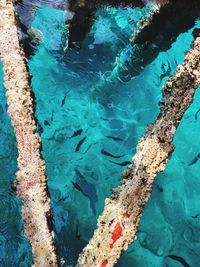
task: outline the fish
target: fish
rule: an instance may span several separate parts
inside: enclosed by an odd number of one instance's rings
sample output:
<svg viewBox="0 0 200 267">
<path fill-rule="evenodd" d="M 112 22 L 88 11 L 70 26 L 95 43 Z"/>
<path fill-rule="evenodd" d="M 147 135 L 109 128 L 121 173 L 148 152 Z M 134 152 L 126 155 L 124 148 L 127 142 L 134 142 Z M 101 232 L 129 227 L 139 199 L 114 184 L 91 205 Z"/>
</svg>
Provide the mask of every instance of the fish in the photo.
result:
<svg viewBox="0 0 200 267">
<path fill-rule="evenodd" d="M 57 206 L 60 202 L 63 202 L 70 197 L 69 196 L 68 194 L 61 197 L 61 198 L 57 200 L 53 206 L 53 207 Z"/>
<path fill-rule="evenodd" d="M 164 74 L 165 73 L 168 75 L 170 75 L 171 71 L 171 66 L 169 61 L 168 60 L 168 64 L 167 68 L 168 66 L 167 70 L 165 69 L 166 65 L 167 64 L 162 64 L 161 68 Z"/>
<path fill-rule="evenodd" d="M 102 120 L 107 121 L 109 122 L 110 120 L 106 118 L 101 117 Z"/>
<path fill-rule="evenodd" d="M 161 192 L 163 192 L 164 191 L 162 187 L 158 185 L 157 186 L 158 190 Z"/>
<path fill-rule="evenodd" d="M 174 260 L 179 262 L 185 267 L 192 267 L 185 261 L 186 260 L 182 258 L 182 257 L 174 255 L 169 255 L 166 257 L 168 257 Z"/>
<path fill-rule="evenodd" d="M 117 141 L 125 141 L 121 138 L 112 136 L 106 136 L 106 138 L 111 139 Z"/>
<path fill-rule="evenodd" d="M 167 77 L 171 75 L 171 67 L 169 62 L 168 61 L 168 66 L 164 63 L 164 64 L 161 65 L 161 68 L 163 72 L 160 76 L 160 82 L 162 82 L 163 78 Z M 166 71 L 165 67 L 168 67 L 167 69 Z"/>
<path fill-rule="evenodd" d="M 75 131 L 70 138 L 71 138 L 81 135 L 83 131 L 83 129 L 78 129 L 80 130 Z"/>
<path fill-rule="evenodd" d="M 79 141 L 76 147 L 75 152 L 78 152 L 80 149 L 82 145 L 85 141 L 87 137 L 85 137 Z"/>
<path fill-rule="evenodd" d="M 198 114 L 200 111 L 200 107 L 195 114 L 195 120 L 199 119 L 198 118 Z"/>
<path fill-rule="evenodd" d="M 177 68 L 178 64 L 178 63 L 176 59 L 174 59 L 174 62 Z"/>
<path fill-rule="evenodd" d="M 193 217 L 191 218 L 195 219 L 199 217 L 199 214 L 195 215 L 190 217 Z"/>
<path fill-rule="evenodd" d="M 35 131 L 35 133 L 37 133 L 40 137 L 43 132 L 44 131 L 42 126 L 41 126 L 38 122 L 37 127 Z"/>
<path fill-rule="evenodd" d="M 191 166 L 198 162 L 198 161 L 200 158 L 200 153 L 198 153 L 194 158 L 188 165 L 189 166 Z"/>
<path fill-rule="evenodd" d="M 166 65 L 164 62 L 161 66 L 161 68 L 164 74 L 166 71 L 165 69 Z"/>
<path fill-rule="evenodd" d="M 75 169 L 76 174 L 78 178 L 79 179 L 75 182 L 72 182 L 73 185 L 75 189 L 76 189 L 80 192 L 86 197 L 90 200 L 90 206 L 95 216 L 96 216 L 96 208 L 95 204 L 98 200 L 98 198 L 96 190 L 95 185 L 87 181 L 80 171 L 76 168 Z"/>
<path fill-rule="evenodd" d="M 167 77 L 166 73 L 162 74 L 160 76 L 160 82 L 162 82 L 162 80 L 166 77 Z"/>
<path fill-rule="evenodd" d="M 132 163 L 133 162 L 127 161 L 125 161 L 121 163 L 110 161 L 111 162 L 117 165 L 122 166 L 131 165 Z"/>
<path fill-rule="evenodd" d="M 119 158 L 126 156 L 124 155 L 117 156 L 110 153 L 102 149 L 101 152 L 102 154 L 109 157 L 116 158 L 116 159 Z"/>
<path fill-rule="evenodd" d="M 79 232 L 79 228 L 77 223 L 76 226 L 76 237 L 79 241 L 81 237 L 81 235 Z"/>
<path fill-rule="evenodd" d="M 61 107 L 63 107 L 65 103 L 66 99 L 66 95 L 65 95 L 62 100 L 61 105 Z"/>
<path fill-rule="evenodd" d="M 85 196 L 88 197 L 88 195 L 86 195 L 82 189 L 78 184 L 79 183 L 73 182 L 72 181 L 73 186 Z"/>
<path fill-rule="evenodd" d="M 44 125 L 46 126 L 50 126 L 50 123 L 46 120 L 44 120 Z"/>
<path fill-rule="evenodd" d="M 54 114 L 54 110 L 53 112 L 52 110 L 51 121 L 53 121 Z"/>
</svg>

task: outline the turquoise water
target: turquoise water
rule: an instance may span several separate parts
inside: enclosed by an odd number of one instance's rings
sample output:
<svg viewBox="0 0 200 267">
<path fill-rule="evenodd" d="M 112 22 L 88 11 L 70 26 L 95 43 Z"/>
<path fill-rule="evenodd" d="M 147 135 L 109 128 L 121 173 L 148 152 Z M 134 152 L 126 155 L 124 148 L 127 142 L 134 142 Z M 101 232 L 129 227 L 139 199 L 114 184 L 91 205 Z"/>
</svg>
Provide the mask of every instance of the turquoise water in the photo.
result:
<svg viewBox="0 0 200 267">
<path fill-rule="evenodd" d="M 39 124 L 38 130 L 41 135 L 43 146 L 42 154 L 46 162 L 48 181 L 54 220 L 54 227 L 59 255 L 66 260 L 66 265 L 75 264 L 79 253 L 92 236 L 98 216 L 102 212 L 105 198 L 109 196 L 112 188 L 119 185 L 121 173 L 133 156 L 138 140 L 144 133 L 146 125 L 154 120 L 159 111 L 158 104 L 161 97 L 161 88 L 167 78 L 159 79 L 163 73 L 162 64 L 166 68 L 170 67 L 173 75 L 177 64 L 182 63 L 185 51 L 189 49 L 192 38 L 192 30 L 181 35 L 168 51 L 160 53 L 158 57 L 135 77 L 129 73 L 122 77 L 117 77 L 113 85 L 106 86 L 107 79 L 117 64 L 122 64 L 124 68 L 131 64 L 130 58 L 131 54 L 129 39 L 138 21 L 147 11 L 129 8 L 123 9 L 106 8 L 98 9 L 95 21 L 87 37 L 82 44 L 81 49 L 70 49 L 66 54 L 63 50 L 66 40 L 65 33 L 66 29 L 63 21 L 64 11 L 42 6 L 38 8 L 31 26 L 41 31 L 43 38 L 37 48 L 34 56 L 30 58 L 29 63 L 33 89 L 36 97 L 36 114 Z M 199 218 L 200 208 L 198 204 L 198 161 L 193 165 L 187 166 L 198 153 L 198 122 L 200 114 L 195 115 L 199 108 L 200 95 L 198 91 L 194 103 L 185 115 L 178 131 L 174 142 L 177 148 L 164 173 L 157 177 L 152 196 L 145 210 L 138 233 L 138 240 L 123 255 L 117 267 L 143 267 L 150 266 L 167 267 L 182 266 L 179 262 L 167 256 L 172 254 L 180 256 L 192 266 L 197 267 L 200 260 L 199 247 Z M 11 187 L 16 169 L 16 148 L 14 136 L 6 114 L 4 97 L 2 112 L 2 129 L 7 128 L 2 144 L 3 157 L 6 162 L 1 164 L 8 169 L 3 169 L 1 178 L 7 199 L 11 199 L 16 207 L 18 219 L 13 219 L 15 232 L 11 238 L 6 234 L 11 244 L 10 250 L 6 251 L 7 242 L 2 241 L 2 257 L 4 261 L 1 266 L 30 266 L 31 258 L 31 251 L 27 241 L 23 238 L 22 221 L 20 215 L 20 202 L 16 199 Z M 93 91 L 99 83 L 105 84 L 94 98 Z M 16 256 L 15 263 L 10 256 L 14 249 Z M 25 246 L 24 259 L 21 251 Z M 11 169 L 9 157 L 13 163 Z M 19 238 L 15 241 L 15 235 Z"/>
</svg>

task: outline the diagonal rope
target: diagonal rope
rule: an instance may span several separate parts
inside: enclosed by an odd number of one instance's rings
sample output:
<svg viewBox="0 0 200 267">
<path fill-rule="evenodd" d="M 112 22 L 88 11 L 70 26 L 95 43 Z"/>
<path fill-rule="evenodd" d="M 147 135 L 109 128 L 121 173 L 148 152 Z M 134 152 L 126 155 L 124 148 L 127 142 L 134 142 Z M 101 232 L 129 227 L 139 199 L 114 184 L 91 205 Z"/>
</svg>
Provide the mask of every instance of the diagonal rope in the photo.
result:
<svg viewBox="0 0 200 267">
<path fill-rule="evenodd" d="M 36 131 L 36 121 L 34 117 L 34 107 L 31 88 L 29 86 L 29 79 L 26 67 L 24 54 L 19 44 L 13 2 L 12 0 L 0 0 L 0 54 L 4 68 L 4 82 L 8 103 L 8 112 L 16 135 L 18 151 L 18 171 L 16 175 L 16 187 L 17 195 L 23 202 L 22 214 L 24 221 L 24 228 L 26 237 L 31 242 L 35 267 L 42 266 L 40 267 L 57 266 L 57 259 L 55 251 L 53 236 L 53 232 L 50 225 L 51 214 L 47 189 L 47 178 L 45 175 L 45 164 L 40 154 L 41 141 Z"/>
<path fill-rule="evenodd" d="M 122 185 L 113 190 L 111 197 L 106 199 L 104 210 L 98 221 L 97 227 L 92 238 L 87 246 L 83 250 L 79 257 L 78 266 L 83 267 L 112 267 L 118 260 L 122 251 L 127 249 L 129 244 L 137 238 L 136 233 L 144 207 L 151 194 L 154 179 L 158 173 L 164 170 L 168 160 L 174 149 L 172 142 L 177 128 L 185 112 L 192 102 L 196 90 L 200 82 L 200 30 L 197 29 L 193 32 L 196 39 L 192 45 L 191 49 L 185 56 L 184 63 L 178 67 L 174 76 L 170 77 L 163 88 L 163 97 L 160 103 L 160 112 L 155 122 L 147 127 L 145 135 L 140 140 L 137 146 L 137 151 L 133 159 L 134 162 L 124 171 Z"/>
</svg>

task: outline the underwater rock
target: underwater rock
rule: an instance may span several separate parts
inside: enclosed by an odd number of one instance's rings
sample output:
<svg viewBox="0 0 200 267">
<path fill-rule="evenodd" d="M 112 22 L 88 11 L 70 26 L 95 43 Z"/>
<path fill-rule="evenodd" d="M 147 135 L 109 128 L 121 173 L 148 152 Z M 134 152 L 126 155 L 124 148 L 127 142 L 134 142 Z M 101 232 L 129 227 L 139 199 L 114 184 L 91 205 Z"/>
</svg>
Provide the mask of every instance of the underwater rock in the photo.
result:
<svg viewBox="0 0 200 267">
<path fill-rule="evenodd" d="M 107 6 L 118 7 L 122 6 L 123 7 L 127 6 L 144 7 L 144 5 L 143 1 L 139 0 L 124 0 L 120 1 L 110 0 L 100 0 L 84 1 L 80 0 L 72 1 L 74 0 L 69 0 L 68 5 L 68 9 L 75 14 L 71 20 L 67 20 L 66 23 L 68 25 L 69 29 L 68 44 L 69 48 L 80 48 L 83 41 L 90 30 L 93 24 L 95 18 L 95 14 L 98 8 Z"/>
<path fill-rule="evenodd" d="M 138 25 L 137 29 L 133 35 L 131 39 L 133 44 L 138 44 L 143 45 L 148 43 L 152 43 L 161 51 L 169 49 L 180 33 L 185 32 L 191 28 L 195 25 L 195 20 L 199 17 L 200 5 L 199 0 L 193 0 L 189 1 L 185 0 L 169 0 L 167 1 L 159 1 L 159 2 L 146 17 L 142 18 Z"/>
<path fill-rule="evenodd" d="M 168 1 L 157 1 L 158 3 L 154 5 L 152 10 L 148 14 L 140 20 L 135 31 L 130 39 L 130 44 L 123 49 L 117 57 L 113 68 L 108 76 L 105 80 L 98 83 L 92 89 L 93 98 L 96 99 L 100 98 L 104 93 L 111 94 L 115 90 L 118 84 L 129 81 L 134 77 L 140 74 L 146 65 L 150 64 L 158 55 L 161 51 L 168 51 L 180 33 L 185 32 L 194 26 L 196 20 L 199 16 L 200 10 L 200 2 L 197 0 L 186 1 L 188 0 L 170 0 Z M 160 82 L 164 76 L 166 75 L 160 77 Z"/>
<path fill-rule="evenodd" d="M 43 5 L 48 5 L 51 7 L 64 11 L 63 19 L 67 26 L 64 33 L 65 37 L 65 44 L 63 48 L 64 52 L 66 52 L 68 48 L 72 48 L 79 49 L 88 32 L 89 32 L 93 24 L 96 12 L 99 7 L 111 6 L 115 7 L 124 6 L 130 6 L 143 7 L 144 5 L 143 0 L 121 0 L 123 1 L 108 0 L 98 1 L 100 0 L 84 1 L 77 0 L 73 1 L 61 0 L 57 1 L 45 0 L 17 0 L 15 3 L 17 12 L 20 18 L 20 27 L 22 31 L 21 33 L 19 29 L 21 37 L 21 41 L 24 46 L 27 58 L 34 53 L 35 45 L 33 44 L 34 39 L 28 37 L 27 34 L 35 15 L 38 6 Z"/>
<path fill-rule="evenodd" d="M 43 41 L 43 36 L 42 32 L 37 29 L 33 28 L 31 28 L 27 30 L 28 35 L 32 38 L 33 38 L 34 41 L 39 44 L 40 43 Z"/>
<path fill-rule="evenodd" d="M 38 12 L 38 7 L 47 5 L 53 8 L 57 9 L 57 11 L 64 10 L 66 10 L 67 6 L 67 1 L 65 0 L 59 0 L 55 1 L 47 0 L 18 0 L 14 2 L 16 11 L 16 15 L 18 16 L 17 24 L 18 22 L 18 31 L 20 42 L 24 49 L 25 54 L 27 58 L 35 54 L 36 51 L 38 46 L 44 38 L 39 30 L 32 28 L 32 22 L 33 22 L 36 15 L 37 10 Z M 65 31 L 63 31 L 63 35 L 65 35 Z M 50 36 L 52 35 L 52 31 L 49 35 Z M 63 19 L 63 25 L 64 23 L 64 17 Z"/>
<path fill-rule="evenodd" d="M 152 186 L 155 177 L 159 172 L 163 171 L 170 156 L 174 149 L 172 142 L 175 132 L 185 112 L 193 101 L 194 94 L 200 82 L 200 37 L 199 35 L 191 46 L 191 49 L 185 56 L 183 65 L 178 66 L 175 75 L 170 77 L 163 88 L 163 97 L 160 106 L 160 112 L 154 123 L 149 125 L 146 130 L 146 134 L 141 138 L 137 146 L 137 150 L 133 160 L 133 164 L 129 166 L 121 186 L 114 190 L 114 194 L 105 200 L 105 205 L 103 213 L 99 218 L 97 227 L 92 238 L 87 246 L 83 250 L 79 257 L 78 264 L 83 267 L 100 266 L 112 267 L 116 263 L 120 256 L 122 250 L 126 250 L 131 242 L 137 238 L 136 233 L 144 207 L 151 194 Z"/>
</svg>

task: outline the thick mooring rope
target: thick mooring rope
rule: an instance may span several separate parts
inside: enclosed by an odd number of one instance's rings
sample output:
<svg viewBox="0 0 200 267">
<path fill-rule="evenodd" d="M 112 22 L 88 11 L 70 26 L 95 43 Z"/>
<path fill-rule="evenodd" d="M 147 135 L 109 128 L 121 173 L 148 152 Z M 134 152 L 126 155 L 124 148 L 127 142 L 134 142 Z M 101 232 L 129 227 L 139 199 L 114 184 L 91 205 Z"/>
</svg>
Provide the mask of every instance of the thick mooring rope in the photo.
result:
<svg viewBox="0 0 200 267">
<path fill-rule="evenodd" d="M 79 257 L 78 264 L 81 267 L 112 267 L 118 260 L 122 251 L 127 249 L 129 244 L 136 239 L 136 233 L 144 207 L 151 194 L 153 181 L 156 175 L 165 169 L 166 164 L 174 148 L 172 141 L 177 128 L 185 112 L 193 101 L 194 94 L 200 82 L 200 35 L 198 30 L 195 31 L 196 39 L 191 48 L 190 52 L 186 54 L 183 65 L 178 66 L 175 75 L 168 80 L 163 88 L 163 97 L 160 103 L 160 112 L 155 122 L 147 127 L 145 135 L 140 140 L 137 146 L 137 151 L 133 159 L 133 164 L 129 168 L 124 171 L 123 182 L 121 186 L 113 190 L 111 197 L 105 200 L 105 207 L 103 213 L 99 218 L 97 227 L 92 238 Z"/>
<path fill-rule="evenodd" d="M 50 213 L 49 199 L 47 195 L 47 178 L 45 175 L 45 163 L 41 158 L 40 151 L 41 141 L 36 132 L 36 122 L 34 118 L 32 93 L 29 84 L 29 78 L 24 59 L 24 54 L 19 43 L 15 18 L 15 13 L 12 0 L 0 0 L 0 53 L 4 68 L 4 83 L 6 90 L 8 105 L 8 112 L 16 135 L 18 151 L 18 169 L 16 183 L 17 196 L 23 201 L 22 216 L 23 214 L 25 235 L 31 243 L 34 261 L 34 266 L 41 267 L 57 266 L 57 262 L 53 239 L 53 233 L 48 224 Z"/>
</svg>

